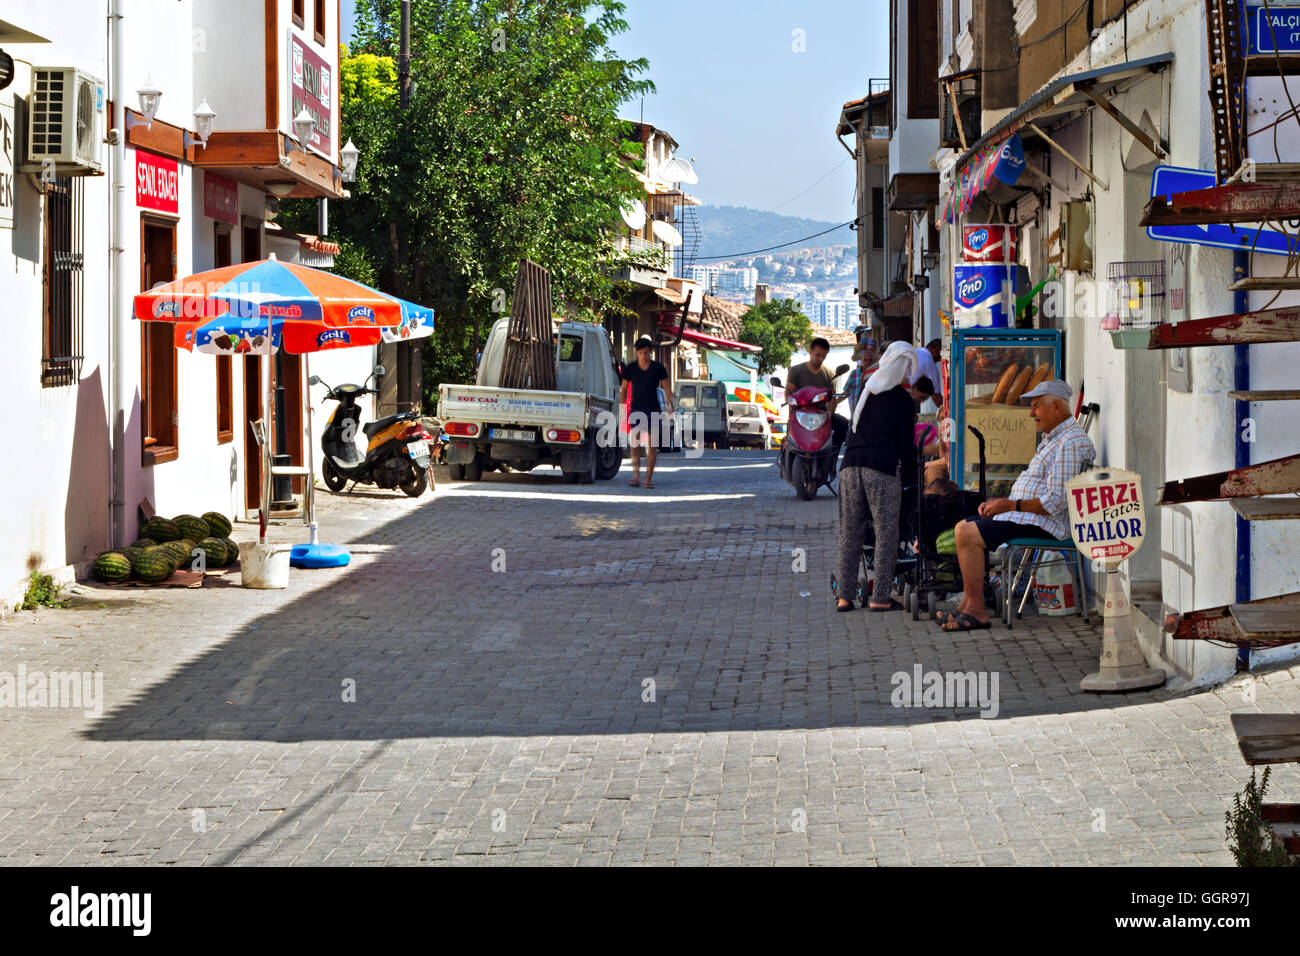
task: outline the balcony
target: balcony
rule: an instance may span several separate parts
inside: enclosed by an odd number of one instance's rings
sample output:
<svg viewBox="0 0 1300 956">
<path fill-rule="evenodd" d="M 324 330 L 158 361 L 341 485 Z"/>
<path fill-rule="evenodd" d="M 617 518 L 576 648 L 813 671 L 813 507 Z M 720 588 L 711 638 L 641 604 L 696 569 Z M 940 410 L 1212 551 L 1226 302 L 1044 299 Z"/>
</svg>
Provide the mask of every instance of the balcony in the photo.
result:
<svg viewBox="0 0 1300 956">
<path fill-rule="evenodd" d="M 615 240 L 612 262 L 612 278 L 616 281 L 626 281 L 649 288 L 662 289 L 667 286 L 667 280 L 672 268 L 672 261 L 668 252 L 658 244 L 638 236 L 624 235 Z"/>
</svg>

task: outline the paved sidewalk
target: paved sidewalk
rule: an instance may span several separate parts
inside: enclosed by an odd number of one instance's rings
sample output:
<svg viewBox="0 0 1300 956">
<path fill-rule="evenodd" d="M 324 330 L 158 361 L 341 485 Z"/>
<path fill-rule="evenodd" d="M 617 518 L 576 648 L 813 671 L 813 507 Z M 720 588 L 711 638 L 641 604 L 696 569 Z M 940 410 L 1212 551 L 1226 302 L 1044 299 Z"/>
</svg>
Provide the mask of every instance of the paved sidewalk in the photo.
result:
<svg viewBox="0 0 1300 956">
<path fill-rule="evenodd" d="M 827 585 L 836 547 L 835 501 L 800 502 L 778 478 L 771 454 L 714 452 L 692 462 L 665 457 L 652 492 L 627 487 L 628 472 L 590 487 L 563 485 L 553 470 L 449 484 L 414 502 L 397 493 L 321 494 L 321 538 L 354 546 L 351 567 L 294 574 L 288 591 L 83 588 L 72 609 L 21 614 L 0 625 L 0 672 L 102 671 L 106 706 L 97 719 L 72 708 L 0 708 L 0 863 L 493 863 L 1228 864 L 1222 814 L 1249 775 L 1231 738 L 1229 712 L 1300 710 L 1300 666 L 1257 676 L 1253 704 L 1234 687 L 1193 694 L 1082 695 L 1077 681 L 1096 667 L 1101 629 L 1075 618 L 1031 619 L 1016 627 L 954 636 L 900 614 L 834 613 Z M 921 671 L 972 671 L 998 678 L 998 715 L 982 720 L 975 708 L 895 708 L 893 676 Z M 1300 800 L 1300 773 L 1281 767 L 1274 780 L 1277 799 Z"/>
</svg>

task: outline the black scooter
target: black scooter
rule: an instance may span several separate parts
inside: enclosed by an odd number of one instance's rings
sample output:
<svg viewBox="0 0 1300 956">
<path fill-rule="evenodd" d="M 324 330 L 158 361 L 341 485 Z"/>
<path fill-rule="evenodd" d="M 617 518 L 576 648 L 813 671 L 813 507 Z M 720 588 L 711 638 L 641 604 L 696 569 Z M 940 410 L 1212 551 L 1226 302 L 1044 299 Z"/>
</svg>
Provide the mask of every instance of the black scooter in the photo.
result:
<svg viewBox="0 0 1300 956">
<path fill-rule="evenodd" d="M 430 448 L 433 438 L 423 427 L 415 410 L 388 416 L 361 426 L 360 431 L 368 441 L 366 453 L 362 455 L 355 441 L 360 415 L 359 400 L 363 395 L 379 393 L 368 385 L 372 378 L 385 374 L 385 368 L 380 364 L 363 385 L 343 384 L 328 389 L 325 399 L 339 402 L 322 435 L 322 479 L 331 491 L 340 492 L 348 482 L 370 484 L 386 489 L 400 488 L 409 497 L 418 497 L 434 482 L 430 461 Z M 320 376 L 312 375 L 309 384 L 322 384 Z"/>
</svg>

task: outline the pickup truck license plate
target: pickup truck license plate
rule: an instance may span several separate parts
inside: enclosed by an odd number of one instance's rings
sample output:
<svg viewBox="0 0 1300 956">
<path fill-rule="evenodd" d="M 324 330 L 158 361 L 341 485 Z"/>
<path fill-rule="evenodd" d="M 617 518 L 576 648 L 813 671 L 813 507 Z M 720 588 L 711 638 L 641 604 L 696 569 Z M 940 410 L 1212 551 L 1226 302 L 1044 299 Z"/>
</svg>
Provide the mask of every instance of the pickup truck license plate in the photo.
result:
<svg viewBox="0 0 1300 956">
<path fill-rule="evenodd" d="M 531 442 L 536 439 L 536 432 L 527 430 L 494 428 L 489 430 L 489 437 L 493 439 L 514 441 Z"/>
</svg>

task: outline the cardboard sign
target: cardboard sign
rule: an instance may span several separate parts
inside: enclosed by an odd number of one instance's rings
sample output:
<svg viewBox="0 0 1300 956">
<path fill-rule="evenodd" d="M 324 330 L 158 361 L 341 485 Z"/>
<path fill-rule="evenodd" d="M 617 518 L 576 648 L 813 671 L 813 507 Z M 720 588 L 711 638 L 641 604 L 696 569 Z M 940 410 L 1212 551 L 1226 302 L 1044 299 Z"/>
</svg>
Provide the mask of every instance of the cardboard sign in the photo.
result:
<svg viewBox="0 0 1300 956">
<path fill-rule="evenodd" d="M 179 214 L 179 165 L 176 160 L 136 149 L 136 201 L 138 207 L 174 214 Z"/>
<path fill-rule="evenodd" d="M 238 186 L 236 182 L 209 170 L 204 170 L 204 214 L 209 217 L 232 225 L 239 225 L 239 209 Z"/>
<path fill-rule="evenodd" d="M 1016 405 L 967 403 L 965 410 L 965 423 L 981 431 L 985 438 L 986 463 L 991 464 L 1025 465 L 1032 460 L 1037 448 L 1037 431 L 1027 406 Z M 978 445 L 974 436 L 967 430 L 967 461 L 978 462 Z"/>
<path fill-rule="evenodd" d="M 1077 549 L 1088 558 L 1104 560 L 1109 568 L 1113 568 L 1130 556 L 1141 546 L 1147 530 L 1141 490 L 1141 477 L 1137 473 L 1115 469 L 1098 469 L 1078 475 L 1067 484 L 1070 530 Z"/>
</svg>

